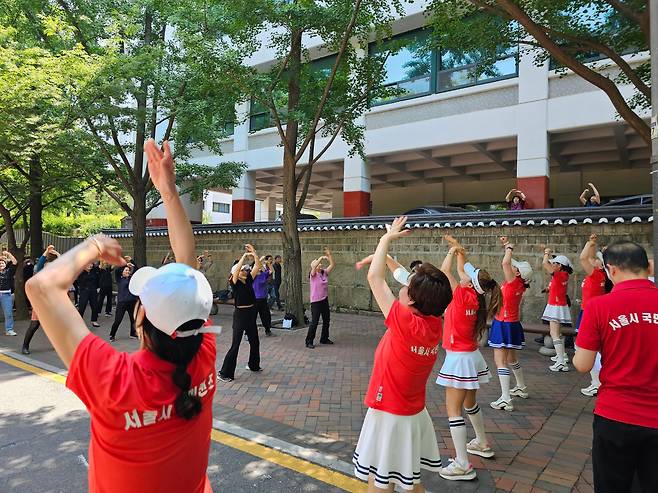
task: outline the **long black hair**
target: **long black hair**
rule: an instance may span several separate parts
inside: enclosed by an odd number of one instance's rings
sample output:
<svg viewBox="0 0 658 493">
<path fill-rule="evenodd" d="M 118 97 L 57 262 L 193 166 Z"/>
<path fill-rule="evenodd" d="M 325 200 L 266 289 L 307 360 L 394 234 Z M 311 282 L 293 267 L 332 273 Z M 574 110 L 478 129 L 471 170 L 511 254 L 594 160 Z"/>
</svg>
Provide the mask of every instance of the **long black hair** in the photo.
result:
<svg viewBox="0 0 658 493">
<path fill-rule="evenodd" d="M 198 334 L 194 336 L 174 338 L 159 330 L 145 317 L 143 323 L 143 331 L 150 341 L 149 349 L 162 359 L 176 365 L 172 378 L 174 383 L 181 391 L 175 402 L 176 414 L 186 420 L 190 420 L 201 412 L 202 406 L 201 399 L 195 395 L 190 395 L 191 377 L 187 371 L 187 367 L 197 354 L 203 341 L 203 334 Z M 180 326 L 177 330 L 182 332 L 197 329 L 203 326 L 204 320 L 192 320 Z"/>
</svg>

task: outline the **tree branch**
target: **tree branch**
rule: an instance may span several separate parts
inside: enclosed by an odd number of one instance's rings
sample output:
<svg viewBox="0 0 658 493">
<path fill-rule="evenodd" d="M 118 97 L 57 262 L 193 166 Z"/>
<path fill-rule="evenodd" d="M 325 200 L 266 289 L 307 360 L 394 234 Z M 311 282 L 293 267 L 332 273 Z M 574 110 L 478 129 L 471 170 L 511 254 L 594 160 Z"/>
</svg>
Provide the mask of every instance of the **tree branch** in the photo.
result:
<svg viewBox="0 0 658 493">
<path fill-rule="evenodd" d="M 86 122 L 93 134 L 103 154 L 107 158 L 109 163 L 113 169 L 116 175 L 124 186 L 125 186 L 128 192 L 132 195 L 134 194 L 134 190 L 132 186 L 123 174 L 120 168 L 116 163 L 114 158 L 111 153 L 107 150 L 106 146 L 106 142 L 101 138 L 93 122 L 90 117 L 85 117 Z"/>
<path fill-rule="evenodd" d="M 309 162 L 305 170 L 300 173 L 300 177 L 305 171 L 306 175 L 301 195 L 298 202 L 296 204 L 296 211 L 299 215 L 307 197 L 310 183 L 310 179 L 312 174 L 312 169 L 314 162 L 315 143 L 316 135 L 314 131 L 312 137 L 310 144 L 309 151 Z M 299 184 L 299 180 L 296 180 L 296 190 Z"/>
<path fill-rule="evenodd" d="M 650 42 L 650 28 L 648 16 L 649 8 L 648 6 L 644 11 L 640 12 L 635 10 L 630 6 L 624 2 L 619 0 L 602 0 L 604 1 L 627 18 L 639 24 L 640 28 L 645 36 L 648 45 Z"/>
</svg>

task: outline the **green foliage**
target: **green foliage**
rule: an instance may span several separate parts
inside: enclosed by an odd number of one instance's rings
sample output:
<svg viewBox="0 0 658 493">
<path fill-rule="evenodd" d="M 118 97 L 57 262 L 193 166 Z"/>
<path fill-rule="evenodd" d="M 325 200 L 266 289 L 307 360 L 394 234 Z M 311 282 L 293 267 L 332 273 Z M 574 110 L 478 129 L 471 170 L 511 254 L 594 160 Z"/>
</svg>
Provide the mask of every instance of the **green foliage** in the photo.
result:
<svg viewBox="0 0 658 493">
<path fill-rule="evenodd" d="M 98 233 L 104 229 L 119 228 L 121 224 L 121 220 L 124 214 L 86 214 L 66 215 L 62 214 L 44 213 L 44 230 L 57 235 L 64 236 L 71 236 L 86 237 Z"/>
<path fill-rule="evenodd" d="M 613 8 L 612 3 L 604 0 L 524 0 L 517 3 L 524 13 L 566 53 L 577 63 L 585 64 L 598 57 L 610 57 L 604 50 L 619 55 L 632 54 L 632 59 L 649 49 L 648 33 L 644 31 L 639 20 L 648 13 L 646 0 L 629 0 L 622 2 L 634 15 Z M 434 45 L 468 55 L 480 64 L 478 70 L 490 70 L 495 62 L 508 51 L 520 45 L 526 49 L 534 49 L 537 44 L 516 17 L 510 15 L 501 2 L 494 0 L 433 0 L 430 7 Z M 635 95 L 626 101 L 632 110 L 638 111 L 650 107 L 650 96 L 646 88 L 650 83 L 650 61 L 634 63 L 628 69 L 638 77 L 638 81 L 631 81 L 628 74 L 623 71 L 612 79 L 617 84 L 633 83 L 636 89 Z M 543 64 L 550 55 L 547 51 L 538 50 L 533 52 L 536 64 Z M 565 67 L 558 67 L 558 71 L 564 72 Z"/>
</svg>

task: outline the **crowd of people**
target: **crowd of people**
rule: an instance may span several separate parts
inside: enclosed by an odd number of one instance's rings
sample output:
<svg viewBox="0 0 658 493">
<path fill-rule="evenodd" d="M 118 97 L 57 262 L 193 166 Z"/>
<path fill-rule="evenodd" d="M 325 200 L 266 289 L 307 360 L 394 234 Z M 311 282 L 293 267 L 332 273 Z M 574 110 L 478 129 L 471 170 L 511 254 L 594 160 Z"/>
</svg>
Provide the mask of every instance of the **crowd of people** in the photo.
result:
<svg viewBox="0 0 658 493">
<path fill-rule="evenodd" d="M 212 260 L 207 252 L 197 257 L 192 230 L 176 189 L 173 161 L 167 142 L 161 150 L 150 140 L 145 147 L 153 183 L 162 196 L 167 215 L 172 252 L 160 268 L 136 267 L 115 241 L 99 234 L 61 255 L 49 247 L 39 259 L 26 289 L 34 311 L 32 336 L 40 324 L 69 371 L 66 385 L 85 403 L 92 420 L 89 469 L 89 491 L 178 491 L 206 493 L 212 491 L 206 473 L 212 425 L 212 402 L 217 382 L 234 380 L 239 347 L 245 333 L 250 345 L 247 371 L 261 372 L 257 317 L 271 334 L 271 306 L 280 302 L 277 283 L 267 281 L 280 279 L 281 259 L 260 255 L 250 243 L 231 269 L 229 280 L 234 299 L 232 344 L 217 375 L 215 371 L 217 327 L 209 320 L 214 294 L 200 267 Z M 448 251 L 440 266 L 418 259 L 407 269 L 388 254 L 393 242 L 412 233 L 403 217 L 395 219 L 380 239 L 374 253 L 356 264 L 357 270 L 369 265 L 367 279 L 387 328 L 378 344 L 364 403 L 368 408 L 353 458 L 356 477 L 368 482 L 369 493 L 392 491 L 397 484 L 406 491 L 423 492 L 421 469 L 436 472 L 446 480 L 471 480 L 477 476 L 468 456 L 495 457 L 477 397 L 479 388 L 493 377 L 479 348 L 484 339 L 493 348 L 501 394 L 489 407 L 498 411 L 513 411 L 515 398 L 527 399 L 530 394 L 518 353 L 525 345 L 519 307 L 533 276 L 530 264 L 513 259 L 514 245 L 508 237 L 501 237 L 501 283 L 495 273 L 470 263 L 467 249 L 453 236 L 445 235 Z M 627 492 L 636 474 L 644 492 L 658 491 L 658 382 L 658 358 L 654 353 L 658 340 L 658 290 L 649 279 L 652 269 L 644 249 L 631 241 L 618 241 L 599 251 L 596 235 L 591 235 L 582 250 L 580 262 L 586 274 L 573 364 L 580 372 L 592 372 L 592 385 L 597 391 L 593 448 L 594 480 L 596 492 Z M 570 370 L 560 327 L 571 322 L 567 292 L 573 267 L 568 257 L 545 248 L 541 263 L 551 279 L 542 320 L 548 324 L 556 355 L 550 371 L 559 373 Z M 131 334 L 139 338 L 140 350 L 131 354 L 120 351 L 90 331 L 82 317 L 88 304 L 95 322 L 101 309 L 100 294 L 107 302 L 107 274 L 113 264 L 119 293 L 111 339 L 126 311 L 131 319 Z M 309 265 L 311 316 L 305 347 L 313 350 L 317 327 L 322 317 L 321 344 L 334 344 L 329 337 L 328 279 L 336 264 L 331 251 L 327 249 Z M 434 426 L 426 407 L 427 383 L 443 348 L 445 352 L 435 382 L 444 388 L 449 430 L 456 456 L 443 465 Z M 8 282 L 17 264 L 6 252 L 0 260 L 0 294 L 4 310 Z M 388 268 L 401 288 L 393 293 L 385 275 Z M 77 308 L 68 300 L 77 280 Z M 469 441 L 464 410 L 476 436 Z M 5 316 L 7 332 L 14 329 Z"/>
</svg>

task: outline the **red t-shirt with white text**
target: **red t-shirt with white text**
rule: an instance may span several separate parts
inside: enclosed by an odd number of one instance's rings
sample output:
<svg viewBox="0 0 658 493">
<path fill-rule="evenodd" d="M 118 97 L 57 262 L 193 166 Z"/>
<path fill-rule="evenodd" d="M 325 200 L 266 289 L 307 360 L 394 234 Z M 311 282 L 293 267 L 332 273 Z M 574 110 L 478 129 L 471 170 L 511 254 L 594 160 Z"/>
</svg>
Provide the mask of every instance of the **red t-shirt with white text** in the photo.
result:
<svg viewBox="0 0 658 493">
<path fill-rule="evenodd" d="M 595 268 L 589 276 L 585 277 L 582 283 L 582 295 L 581 310 L 584 310 L 589 300 L 595 297 L 605 295 L 605 289 L 606 275 L 604 269 L 597 269 Z"/>
<path fill-rule="evenodd" d="M 590 299 L 584 312 L 576 342 L 578 347 L 601 353 L 602 367 L 600 374 L 601 385 L 599 389 L 594 413 L 607 419 L 634 425 L 658 429 L 658 289 L 649 280 L 631 280 L 616 284 L 610 294 Z"/>
<path fill-rule="evenodd" d="M 474 288 L 464 287 L 460 285 L 453 291 L 453 298 L 445 313 L 445 324 L 443 336 L 443 348 L 449 351 L 458 352 L 470 352 L 475 351 L 478 347 L 475 334 L 475 330 L 479 305 L 477 293 Z"/>
<path fill-rule="evenodd" d="M 365 400 L 365 406 L 398 415 L 414 415 L 422 411 L 425 407 L 427 381 L 437 358 L 439 341 L 441 337 L 442 323 L 440 317 L 417 314 L 402 305 L 396 300 L 393 304 L 385 322 L 388 329 L 380 341 L 375 353 L 374 364 Z"/>
<path fill-rule="evenodd" d="M 549 285 L 548 304 L 556 306 L 567 306 L 567 290 L 569 278 L 569 274 L 565 271 L 557 271 L 552 274 L 552 278 Z"/>
<path fill-rule="evenodd" d="M 498 320 L 504 322 L 518 322 L 520 319 L 520 305 L 526 289 L 525 281 L 517 275 L 514 280 L 509 282 L 504 282 L 501 286 L 503 304 L 499 312 L 495 317 Z"/>
<path fill-rule="evenodd" d="M 199 493 L 212 492 L 206 473 L 212 423 L 212 401 L 215 391 L 215 368 L 216 344 L 214 335 L 206 333 L 199 351 L 187 369 L 191 377 L 191 391 L 202 399 L 202 412 L 189 421 L 177 416 L 174 403 L 181 390 L 173 383 L 172 376 L 175 366 L 144 349 L 132 354 L 118 351 L 96 335 L 90 334 L 85 337 L 76 350 L 68 375 L 66 384 L 85 404 L 91 416 L 91 438 L 89 448 L 89 468 L 88 475 L 90 492 L 153 493 L 168 491 Z"/>
</svg>

